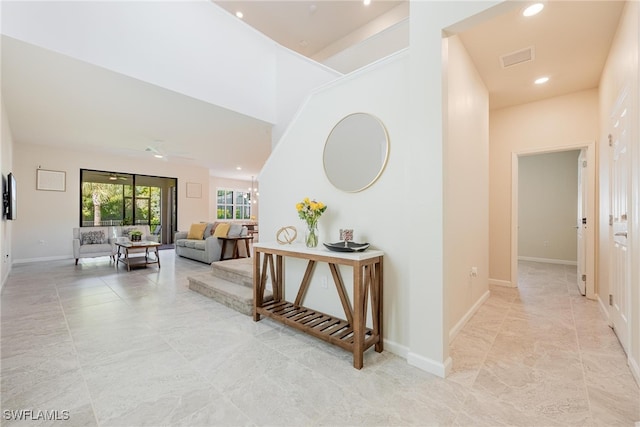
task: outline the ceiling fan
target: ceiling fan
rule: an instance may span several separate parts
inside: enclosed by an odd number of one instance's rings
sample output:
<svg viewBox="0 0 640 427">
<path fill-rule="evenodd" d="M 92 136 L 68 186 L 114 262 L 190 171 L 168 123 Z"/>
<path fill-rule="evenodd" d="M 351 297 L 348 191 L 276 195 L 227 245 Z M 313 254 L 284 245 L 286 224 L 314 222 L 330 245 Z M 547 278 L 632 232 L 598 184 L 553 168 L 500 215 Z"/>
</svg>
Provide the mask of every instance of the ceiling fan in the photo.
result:
<svg viewBox="0 0 640 427">
<path fill-rule="evenodd" d="M 164 148 L 164 144 L 160 141 L 157 141 L 153 144 L 149 145 L 145 148 L 145 152 L 152 153 L 154 157 L 167 161 L 169 160 L 169 157 L 176 159 L 176 158 L 180 158 L 189 160 L 193 160 L 193 158 L 185 156 L 186 152 L 169 152 Z"/>
<path fill-rule="evenodd" d="M 126 176 L 119 175 L 115 173 L 109 173 L 109 178 L 107 178 L 111 181 L 122 180 L 126 181 L 130 178 L 124 177 Z"/>
<path fill-rule="evenodd" d="M 154 157 L 165 160 L 166 161 L 168 160 L 167 156 L 164 151 L 160 149 L 160 145 L 156 144 L 155 146 L 150 145 L 145 148 L 145 151 L 148 152 L 152 153 Z"/>
</svg>

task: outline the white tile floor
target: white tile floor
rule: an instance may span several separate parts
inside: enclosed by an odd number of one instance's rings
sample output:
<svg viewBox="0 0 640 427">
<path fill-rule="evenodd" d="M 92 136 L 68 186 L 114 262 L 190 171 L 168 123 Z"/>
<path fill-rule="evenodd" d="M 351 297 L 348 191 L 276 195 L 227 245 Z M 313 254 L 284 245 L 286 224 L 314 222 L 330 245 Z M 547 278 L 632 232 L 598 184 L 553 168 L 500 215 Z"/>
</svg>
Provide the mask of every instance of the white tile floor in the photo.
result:
<svg viewBox="0 0 640 427">
<path fill-rule="evenodd" d="M 512 425 L 545 426 L 564 425 L 631 426 L 640 419 L 640 392 L 633 379 L 614 335 L 602 319 L 596 303 L 579 296 L 574 288 L 575 268 L 523 262 L 520 289 L 492 288 L 492 295 L 453 342 L 454 372 L 445 380 L 420 371 L 389 352 L 366 351 L 364 370 L 353 370 L 351 354 L 266 319 L 256 322 L 188 289 L 186 277 L 194 271 L 207 271 L 206 265 L 175 257 L 172 250 L 161 251 L 162 269 L 116 270 L 108 259 L 84 260 L 76 267 L 71 260 L 15 266 L 1 296 L 1 389 L 2 425 L 143 426 L 271 425 L 275 426 L 334 425 L 396 426 L 405 425 Z M 14 421 L 8 411 L 33 410 L 29 418 L 42 417 L 41 410 L 68 421 Z"/>
</svg>

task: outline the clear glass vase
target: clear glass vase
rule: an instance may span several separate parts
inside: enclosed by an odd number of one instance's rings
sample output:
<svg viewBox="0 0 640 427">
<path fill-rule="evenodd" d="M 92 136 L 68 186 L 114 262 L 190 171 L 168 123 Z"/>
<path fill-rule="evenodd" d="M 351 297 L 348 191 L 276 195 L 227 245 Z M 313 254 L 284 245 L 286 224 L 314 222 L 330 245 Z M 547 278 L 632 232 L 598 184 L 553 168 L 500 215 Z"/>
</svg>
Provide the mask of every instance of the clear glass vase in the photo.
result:
<svg viewBox="0 0 640 427">
<path fill-rule="evenodd" d="M 314 248 L 317 247 L 318 243 L 318 231 L 317 224 L 307 224 L 307 229 L 305 235 L 305 242 L 306 246 L 310 248 Z"/>
</svg>

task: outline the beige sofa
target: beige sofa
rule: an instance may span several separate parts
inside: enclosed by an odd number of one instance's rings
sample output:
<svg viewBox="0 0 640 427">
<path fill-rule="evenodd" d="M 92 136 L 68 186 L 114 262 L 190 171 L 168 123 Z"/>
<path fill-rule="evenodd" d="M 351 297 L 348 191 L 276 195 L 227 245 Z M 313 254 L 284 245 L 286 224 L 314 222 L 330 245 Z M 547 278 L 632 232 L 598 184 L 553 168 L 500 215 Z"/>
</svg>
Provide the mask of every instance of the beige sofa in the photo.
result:
<svg viewBox="0 0 640 427">
<path fill-rule="evenodd" d="M 214 223 L 207 223 L 202 235 L 198 238 L 188 238 L 189 232 L 185 231 L 177 231 L 174 238 L 176 255 L 209 264 L 222 259 L 221 253 L 224 242 L 213 235 L 218 225 L 224 222 L 216 222 Z M 230 223 L 230 228 L 226 236 L 247 236 L 248 231 L 246 226 L 238 223 Z M 231 258 L 233 254 L 233 245 L 226 245 L 224 258 Z M 241 252 L 240 256 L 247 256 L 247 254 Z"/>
</svg>

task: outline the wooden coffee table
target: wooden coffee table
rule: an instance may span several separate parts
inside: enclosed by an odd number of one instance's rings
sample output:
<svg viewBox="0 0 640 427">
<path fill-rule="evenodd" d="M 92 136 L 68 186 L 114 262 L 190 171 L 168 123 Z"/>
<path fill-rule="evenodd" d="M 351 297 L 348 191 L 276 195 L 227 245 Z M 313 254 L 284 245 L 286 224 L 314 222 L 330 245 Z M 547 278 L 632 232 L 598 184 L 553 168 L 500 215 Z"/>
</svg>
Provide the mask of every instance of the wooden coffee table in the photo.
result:
<svg viewBox="0 0 640 427">
<path fill-rule="evenodd" d="M 132 267 L 142 266 L 146 267 L 147 265 L 156 264 L 160 267 L 158 248 L 161 244 L 157 242 L 147 241 L 141 241 L 139 242 L 118 242 L 114 244 L 117 246 L 116 261 L 116 265 L 120 262 L 124 263 L 127 267 L 127 270 L 130 271 Z M 128 252 L 133 249 L 144 249 L 144 252 L 138 251 Z M 149 249 L 153 249 L 151 255 Z"/>
</svg>

